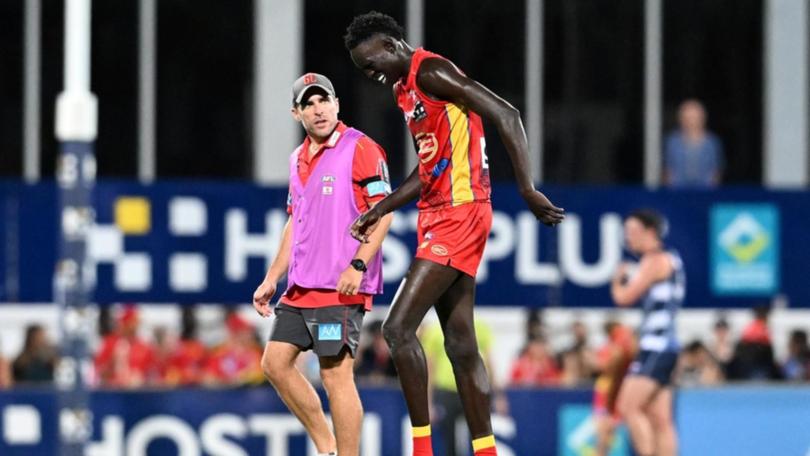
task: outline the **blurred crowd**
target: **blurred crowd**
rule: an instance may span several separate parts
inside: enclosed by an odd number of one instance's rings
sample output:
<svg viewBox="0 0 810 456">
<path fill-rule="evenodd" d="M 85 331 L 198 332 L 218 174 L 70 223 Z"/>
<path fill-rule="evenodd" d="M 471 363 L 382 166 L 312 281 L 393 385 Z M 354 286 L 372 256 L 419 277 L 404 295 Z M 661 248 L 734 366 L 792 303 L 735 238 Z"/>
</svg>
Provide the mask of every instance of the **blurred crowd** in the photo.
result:
<svg viewBox="0 0 810 456">
<path fill-rule="evenodd" d="M 195 306 L 183 306 L 180 327 L 177 331 L 158 325 L 145 335 L 137 305 L 129 305 L 118 308 L 102 307 L 99 317 L 97 342 L 93 348 L 94 375 L 91 380 L 95 386 L 117 388 L 161 388 L 183 386 L 239 386 L 265 384 L 260 363 L 264 342 L 253 325 L 233 310 L 224 309 L 220 323 L 223 337 L 214 342 L 204 343 L 200 337 Z M 810 382 L 810 347 L 807 330 L 796 328 L 791 331 L 783 360 L 776 358 L 768 322 L 769 308 L 761 307 L 753 310 L 750 322 L 739 328 L 732 328 L 725 316 L 719 315 L 706 338 L 687 341 L 682 348 L 675 374 L 675 383 L 684 386 L 714 385 L 729 381 L 775 381 Z M 602 357 L 611 342 L 610 333 L 617 323 L 606 321 L 603 337 L 595 337 L 581 321 L 575 321 L 563 331 L 549 332 L 541 311 L 527 311 L 524 346 L 514 356 L 506 385 L 496 385 L 496 396 L 501 387 L 579 387 L 592 385 L 602 369 Z M 0 386 L 47 384 L 53 380 L 60 353 L 46 331 L 40 324 L 26 327 L 22 351 L 11 360 L 0 355 Z M 383 336 L 381 320 L 367 320 L 355 364 L 358 383 L 369 385 L 397 385 L 396 372 Z M 442 391 L 454 391 L 452 368 L 443 353 L 443 340 L 440 328 L 434 323 L 421 328 L 420 335 L 430 367 L 431 382 L 441 399 Z M 494 334 L 484 321 L 476 321 L 480 353 L 488 365 L 492 355 Z M 299 358 L 299 369 L 312 380 L 319 383 L 317 360 L 310 352 Z M 605 341 L 600 347 L 594 340 Z M 449 410 L 453 404 L 443 404 Z"/>
<path fill-rule="evenodd" d="M 707 386 L 716 385 L 729 381 L 771 381 L 810 382 L 810 348 L 807 331 L 803 329 L 792 329 L 788 340 L 787 355 L 783 360 L 776 358 L 768 323 L 769 307 L 759 307 L 753 310 L 751 319 L 741 330 L 736 341 L 732 336 L 732 330 L 726 318 L 720 314 L 713 325 L 712 333 L 706 340 L 696 339 L 688 341 L 682 348 L 674 374 L 674 384 L 681 386 Z M 525 345 L 513 365 L 510 376 L 510 386 L 582 386 L 591 384 L 602 369 L 601 353 L 612 345 L 611 334 L 618 322 L 609 321 L 605 323 L 604 345 L 597 347 L 592 346 L 586 326 L 577 321 L 572 324 L 565 338 L 573 341 L 571 346 L 555 353 L 548 342 L 548 334 L 539 312 L 531 312 L 528 321 Z"/>
<path fill-rule="evenodd" d="M 225 311 L 222 323 L 226 330 L 222 340 L 209 346 L 204 344 L 199 337 L 194 307 L 183 307 L 180 332 L 173 332 L 162 326 L 154 327 L 150 338 L 142 336 L 140 311 L 134 304 L 119 309 L 101 308 L 98 325 L 98 341 L 92 355 L 94 369 L 90 381 L 94 386 L 125 389 L 142 388 L 166 388 L 180 386 L 234 386 L 260 384 L 264 381 L 260 363 L 263 345 L 252 324 L 232 311 Z M 32 325 L 26 328 L 25 340 L 21 353 L 12 361 L 0 359 L 0 383 L 7 386 L 12 384 L 29 385 L 46 384 L 53 381 L 59 353 L 42 326 Z"/>
</svg>

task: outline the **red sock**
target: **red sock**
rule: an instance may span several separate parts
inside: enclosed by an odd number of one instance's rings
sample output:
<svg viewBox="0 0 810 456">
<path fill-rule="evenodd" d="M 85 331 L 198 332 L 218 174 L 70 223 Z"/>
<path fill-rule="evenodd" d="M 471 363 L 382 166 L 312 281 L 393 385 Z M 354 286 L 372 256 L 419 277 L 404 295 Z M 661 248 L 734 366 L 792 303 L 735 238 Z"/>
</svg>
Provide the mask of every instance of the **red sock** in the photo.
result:
<svg viewBox="0 0 810 456">
<path fill-rule="evenodd" d="M 495 439 L 493 435 L 489 435 L 484 437 L 478 438 L 472 441 L 472 445 L 474 450 L 474 456 L 497 456 L 497 453 L 495 443 Z"/>
<path fill-rule="evenodd" d="M 413 445 L 413 456 L 433 456 L 431 440 L 431 429 L 430 425 L 422 426 L 412 427 Z"/>
</svg>

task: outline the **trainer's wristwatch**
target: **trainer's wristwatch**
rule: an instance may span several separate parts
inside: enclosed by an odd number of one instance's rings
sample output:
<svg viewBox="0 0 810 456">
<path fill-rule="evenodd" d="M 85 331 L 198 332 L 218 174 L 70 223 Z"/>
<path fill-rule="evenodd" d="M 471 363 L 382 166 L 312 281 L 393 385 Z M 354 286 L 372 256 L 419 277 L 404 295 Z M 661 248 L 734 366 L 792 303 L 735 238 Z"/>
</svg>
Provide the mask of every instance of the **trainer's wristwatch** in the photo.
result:
<svg viewBox="0 0 810 456">
<path fill-rule="evenodd" d="M 350 263 L 350 266 L 354 268 L 356 270 L 361 272 L 365 272 L 367 271 L 367 267 L 364 261 L 361 259 L 355 258 L 357 259 L 353 259 Z"/>
</svg>

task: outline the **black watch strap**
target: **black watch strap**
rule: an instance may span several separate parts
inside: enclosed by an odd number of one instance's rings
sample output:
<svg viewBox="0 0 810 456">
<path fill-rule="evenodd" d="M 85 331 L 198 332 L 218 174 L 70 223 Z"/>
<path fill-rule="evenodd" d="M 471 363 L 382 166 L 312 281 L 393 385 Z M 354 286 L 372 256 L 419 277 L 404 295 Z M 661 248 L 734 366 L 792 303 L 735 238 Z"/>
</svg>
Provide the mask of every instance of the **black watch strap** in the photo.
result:
<svg viewBox="0 0 810 456">
<path fill-rule="evenodd" d="M 364 261 L 360 259 L 356 258 L 350 262 L 350 264 L 355 270 L 362 272 L 366 272 L 367 271 L 367 267 Z"/>
</svg>

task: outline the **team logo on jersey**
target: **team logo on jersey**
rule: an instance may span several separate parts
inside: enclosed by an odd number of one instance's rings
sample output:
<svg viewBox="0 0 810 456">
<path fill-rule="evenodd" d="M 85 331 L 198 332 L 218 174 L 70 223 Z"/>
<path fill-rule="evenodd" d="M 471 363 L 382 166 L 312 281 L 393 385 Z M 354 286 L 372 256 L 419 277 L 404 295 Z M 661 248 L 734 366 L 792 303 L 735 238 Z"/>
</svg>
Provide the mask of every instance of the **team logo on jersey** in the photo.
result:
<svg viewBox="0 0 810 456">
<path fill-rule="evenodd" d="M 438 142 L 434 133 L 426 133 L 422 132 L 417 134 L 415 137 L 418 147 L 418 153 L 421 163 L 426 164 L 434 159 L 438 151 Z"/>
<path fill-rule="evenodd" d="M 324 175 L 322 178 L 322 195 L 333 195 L 333 182 L 335 181 L 335 177 L 330 175 Z"/>
<path fill-rule="evenodd" d="M 420 121 L 427 117 L 427 113 L 421 101 L 416 101 L 414 108 L 412 112 L 412 119 L 416 122 Z"/>
<path fill-rule="evenodd" d="M 417 97 L 415 91 L 411 90 L 408 95 L 408 100 L 411 107 L 410 109 L 403 109 L 403 113 L 405 118 L 406 123 L 413 119 L 414 123 L 420 121 L 427 117 L 427 113 L 425 108 L 421 101 Z"/>
</svg>

